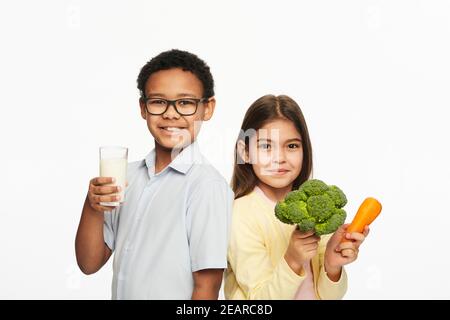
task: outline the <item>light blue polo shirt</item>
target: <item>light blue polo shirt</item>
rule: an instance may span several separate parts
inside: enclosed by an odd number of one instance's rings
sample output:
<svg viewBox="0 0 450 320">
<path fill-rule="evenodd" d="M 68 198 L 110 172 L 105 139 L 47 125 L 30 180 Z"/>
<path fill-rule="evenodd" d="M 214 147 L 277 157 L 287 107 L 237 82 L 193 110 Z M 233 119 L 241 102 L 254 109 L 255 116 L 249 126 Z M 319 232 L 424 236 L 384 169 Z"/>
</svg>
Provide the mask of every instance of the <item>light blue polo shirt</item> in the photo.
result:
<svg viewBox="0 0 450 320">
<path fill-rule="evenodd" d="M 201 155 L 198 145 L 194 142 L 183 150 L 163 171 L 155 175 L 155 150 L 151 151 L 144 160 L 128 164 L 127 180 L 129 184 L 125 191 L 125 202 L 118 208 L 104 214 L 104 239 L 109 248 L 114 251 L 112 294 L 112 299 L 190 299 L 193 291 L 193 272 L 204 269 L 227 267 L 227 249 L 233 199 L 233 192 L 219 172 Z"/>
</svg>

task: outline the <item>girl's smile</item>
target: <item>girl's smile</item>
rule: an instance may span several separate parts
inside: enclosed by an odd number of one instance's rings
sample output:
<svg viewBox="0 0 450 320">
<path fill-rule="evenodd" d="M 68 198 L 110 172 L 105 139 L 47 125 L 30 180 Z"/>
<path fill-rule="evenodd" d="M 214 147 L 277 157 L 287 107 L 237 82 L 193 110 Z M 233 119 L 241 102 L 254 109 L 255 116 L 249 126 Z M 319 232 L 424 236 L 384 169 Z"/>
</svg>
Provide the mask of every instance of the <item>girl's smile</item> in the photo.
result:
<svg viewBox="0 0 450 320">
<path fill-rule="evenodd" d="M 279 176 L 284 175 L 291 171 L 291 170 L 280 168 L 281 169 L 266 170 L 266 172 L 267 172 L 271 175 L 275 176 Z"/>
</svg>

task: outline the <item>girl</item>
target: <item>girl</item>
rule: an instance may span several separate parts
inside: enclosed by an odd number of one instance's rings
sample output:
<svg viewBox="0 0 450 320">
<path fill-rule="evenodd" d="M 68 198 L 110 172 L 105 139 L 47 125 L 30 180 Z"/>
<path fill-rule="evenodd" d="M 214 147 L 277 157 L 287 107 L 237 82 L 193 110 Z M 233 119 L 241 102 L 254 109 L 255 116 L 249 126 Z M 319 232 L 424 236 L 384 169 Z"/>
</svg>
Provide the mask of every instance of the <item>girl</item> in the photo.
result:
<svg viewBox="0 0 450 320">
<path fill-rule="evenodd" d="M 307 127 L 302 113 L 296 102 L 287 96 L 266 95 L 254 102 L 246 113 L 236 145 L 234 170 L 232 180 L 232 187 L 235 194 L 230 243 L 228 253 L 228 268 L 225 275 L 225 298 L 230 299 L 341 299 L 347 290 L 347 277 L 343 266 L 356 260 L 359 247 L 369 230 L 367 226 L 364 233 L 344 233 L 348 225 L 344 225 L 331 236 L 325 236 L 321 239 L 312 232 L 302 233 L 292 225 L 284 224 L 275 217 L 274 210 L 277 201 L 282 200 L 290 190 L 296 189 L 312 175 L 312 149 Z M 344 235 L 351 241 L 340 244 L 340 240 Z"/>
</svg>

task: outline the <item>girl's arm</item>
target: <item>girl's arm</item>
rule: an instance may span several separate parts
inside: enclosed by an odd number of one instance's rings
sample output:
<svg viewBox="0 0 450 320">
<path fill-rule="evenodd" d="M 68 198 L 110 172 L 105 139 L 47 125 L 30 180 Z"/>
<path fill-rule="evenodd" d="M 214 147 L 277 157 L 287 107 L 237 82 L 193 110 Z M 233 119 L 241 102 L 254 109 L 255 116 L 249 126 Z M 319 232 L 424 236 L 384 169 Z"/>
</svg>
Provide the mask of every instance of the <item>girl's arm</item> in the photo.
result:
<svg viewBox="0 0 450 320">
<path fill-rule="evenodd" d="M 305 278 L 303 270 L 300 275 L 293 271 L 284 258 L 284 252 L 281 259 L 274 267 L 271 261 L 266 247 L 262 240 L 263 235 L 253 217 L 242 214 L 233 215 L 230 244 L 228 253 L 229 263 L 236 277 L 236 280 L 243 291 L 247 299 L 284 299 L 288 300 L 293 299 L 299 286 Z"/>
<path fill-rule="evenodd" d="M 344 268 L 341 266 L 337 272 L 334 268 L 326 268 L 326 264 L 325 260 L 326 250 L 331 235 L 324 235 L 319 245 L 318 255 L 319 253 L 319 275 L 317 281 L 317 293 L 320 299 L 327 300 L 335 300 L 342 299 L 345 294 L 347 290 L 347 275 Z M 330 274 L 326 273 L 330 271 Z"/>
</svg>

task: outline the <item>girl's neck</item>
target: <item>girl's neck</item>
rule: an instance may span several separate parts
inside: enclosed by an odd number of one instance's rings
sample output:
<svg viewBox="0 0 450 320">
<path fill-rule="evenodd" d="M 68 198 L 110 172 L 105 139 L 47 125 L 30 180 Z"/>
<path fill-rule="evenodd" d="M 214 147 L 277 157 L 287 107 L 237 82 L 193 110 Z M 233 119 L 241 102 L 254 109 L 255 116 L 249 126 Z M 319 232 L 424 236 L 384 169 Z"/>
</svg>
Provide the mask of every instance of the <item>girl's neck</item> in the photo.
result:
<svg viewBox="0 0 450 320">
<path fill-rule="evenodd" d="M 282 188 L 275 188 L 268 185 L 261 181 L 260 180 L 257 184 L 257 185 L 264 193 L 267 197 L 268 198 L 273 201 L 276 202 L 283 200 L 287 194 L 288 193 L 292 190 L 292 183 L 287 186 Z"/>
<path fill-rule="evenodd" d="M 176 150 L 163 147 L 159 143 L 155 141 L 155 173 L 158 173 L 165 169 L 183 149 L 176 149 Z"/>
</svg>

